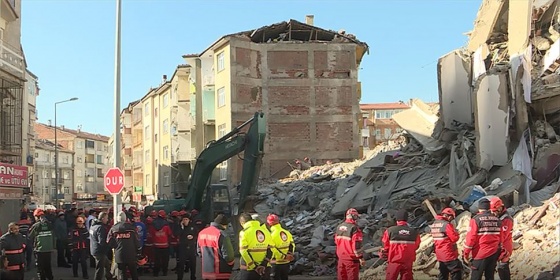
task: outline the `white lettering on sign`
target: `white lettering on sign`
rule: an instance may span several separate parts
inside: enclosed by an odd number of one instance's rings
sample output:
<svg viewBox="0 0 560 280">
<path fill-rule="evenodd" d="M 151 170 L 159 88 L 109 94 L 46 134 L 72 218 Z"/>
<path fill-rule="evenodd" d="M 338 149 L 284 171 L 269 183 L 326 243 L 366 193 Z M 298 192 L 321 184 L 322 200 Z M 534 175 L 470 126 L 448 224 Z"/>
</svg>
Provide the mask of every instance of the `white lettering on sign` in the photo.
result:
<svg viewBox="0 0 560 280">
<path fill-rule="evenodd" d="M 14 167 L 0 165 L 0 174 L 5 175 L 6 175 L 25 176 L 24 171 L 19 169 L 15 169 Z"/>
<path fill-rule="evenodd" d="M 113 178 L 106 177 L 105 180 L 105 184 L 108 185 L 119 185 L 124 184 L 124 178 L 120 176 L 118 177 L 111 177 Z"/>
</svg>

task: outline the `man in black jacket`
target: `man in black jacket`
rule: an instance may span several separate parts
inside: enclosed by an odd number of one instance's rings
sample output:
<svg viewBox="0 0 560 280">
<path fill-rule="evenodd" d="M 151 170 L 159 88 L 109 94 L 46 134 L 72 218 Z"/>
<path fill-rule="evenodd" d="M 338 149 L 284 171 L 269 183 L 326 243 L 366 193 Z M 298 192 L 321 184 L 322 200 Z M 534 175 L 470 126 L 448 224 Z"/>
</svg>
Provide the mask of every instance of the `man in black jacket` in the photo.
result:
<svg viewBox="0 0 560 280">
<path fill-rule="evenodd" d="M 114 257 L 118 270 L 117 276 L 119 280 L 126 279 L 127 268 L 130 273 L 132 280 L 138 280 L 137 262 L 138 258 L 141 253 L 141 249 L 136 229 L 131 223 L 127 222 L 127 218 L 126 213 L 121 211 L 117 217 L 117 223 L 110 229 L 107 237 L 110 247 L 115 248 Z"/>
<path fill-rule="evenodd" d="M 93 220 L 92 225 L 90 228 L 90 254 L 94 257 L 95 261 L 95 273 L 94 280 L 101 280 L 104 275 L 106 279 L 113 279 L 113 278 L 110 272 L 110 262 L 107 256 L 110 248 L 107 242 L 107 238 L 108 230 L 107 226 L 108 220 L 108 214 L 102 211 L 98 216 L 98 218 Z"/>
<path fill-rule="evenodd" d="M 191 219 L 190 213 L 185 212 L 181 219 L 181 222 L 174 233 L 174 235 L 178 238 L 177 255 L 178 262 L 177 267 L 177 280 L 183 280 L 183 276 L 185 268 L 185 264 L 187 264 L 191 276 L 190 277 L 191 280 L 196 280 L 196 267 L 197 261 L 196 257 L 197 253 L 197 247 L 198 228 L 191 222 L 190 217 Z"/>
<path fill-rule="evenodd" d="M 24 255 L 26 244 L 25 238 L 19 233 L 19 226 L 15 223 L 11 222 L 8 226 L 8 232 L 0 237 L 0 250 L 6 255 L 8 263 L 6 270 L 11 271 L 12 277 L 8 279 L 19 280 L 24 280 L 24 271 L 25 255 Z"/>
</svg>

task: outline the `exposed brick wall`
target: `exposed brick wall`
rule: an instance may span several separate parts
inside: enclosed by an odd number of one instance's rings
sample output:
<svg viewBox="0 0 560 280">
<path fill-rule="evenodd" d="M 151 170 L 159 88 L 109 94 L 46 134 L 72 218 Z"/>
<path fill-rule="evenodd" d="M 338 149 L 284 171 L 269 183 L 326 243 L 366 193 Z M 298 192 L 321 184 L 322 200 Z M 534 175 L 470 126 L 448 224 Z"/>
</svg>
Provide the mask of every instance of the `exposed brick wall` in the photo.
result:
<svg viewBox="0 0 560 280">
<path fill-rule="evenodd" d="M 355 46 L 348 44 L 338 44 L 332 47 L 327 44 L 306 43 L 302 44 L 258 44 L 234 39 L 230 42 L 232 47 L 235 70 L 232 74 L 233 98 L 232 109 L 235 122 L 247 120 L 256 110 L 262 110 L 267 116 L 267 138 L 265 144 L 265 154 L 261 171 L 261 177 L 268 178 L 275 173 L 274 178 L 284 177 L 292 170 L 286 164 L 297 158 L 309 157 L 319 164 L 330 160 L 335 162 L 353 160 L 359 157 L 360 141 L 358 122 L 359 104 Z M 232 164 L 232 183 L 239 179 L 241 174 L 241 162 L 234 160 Z M 260 68 L 262 64 L 262 70 L 258 79 L 251 73 Z"/>
</svg>

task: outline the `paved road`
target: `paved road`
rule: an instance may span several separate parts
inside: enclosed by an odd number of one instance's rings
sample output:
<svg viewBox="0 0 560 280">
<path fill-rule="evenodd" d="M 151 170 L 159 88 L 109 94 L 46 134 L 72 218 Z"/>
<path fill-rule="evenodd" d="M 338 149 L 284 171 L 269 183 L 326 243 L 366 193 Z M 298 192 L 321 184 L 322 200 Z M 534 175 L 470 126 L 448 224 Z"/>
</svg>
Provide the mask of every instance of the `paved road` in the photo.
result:
<svg viewBox="0 0 560 280">
<path fill-rule="evenodd" d="M 76 278 L 73 277 L 72 268 L 57 268 L 55 262 L 56 254 L 53 254 L 53 264 L 54 262 L 53 268 L 54 280 L 71 280 L 82 279 L 81 274 L 81 269 L 78 269 L 80 277 Z M 160 275 L 159 277 L 155 278 L 151 273 L 147 273 L 140 276 L 140 279 L 147 279 L 170 280 L 176 280 L 176 275 L 173 271 L 169 271 L 168 275 L 164 277 Z M 295 280 L 313 279 L 316 280 L 332 280 L 337 278 L 335 276 L 323 277 L 314 277 L 303 275 L 295 275 L 290 277 L 290 279 Z M 38 280 L 35 267 L 25 274 L 25 280 Z M 94 273 L 94 268 L 88 268 L 89 275 L 89 279 L 93 279 Z M 175 267 L 175 259 L 171 259 L 169 263 L 170 269 Z M 186 273 L 183 278 L 186 280 L 190 279 L 190 273 Z M 200 271 L 198 270 L 197 279 L 202 279 L 200 275 Z M 235 274 L 231 279 L 236 279 Z M 200 262 L 199 265 L 200 268 Z"/>
</svg>

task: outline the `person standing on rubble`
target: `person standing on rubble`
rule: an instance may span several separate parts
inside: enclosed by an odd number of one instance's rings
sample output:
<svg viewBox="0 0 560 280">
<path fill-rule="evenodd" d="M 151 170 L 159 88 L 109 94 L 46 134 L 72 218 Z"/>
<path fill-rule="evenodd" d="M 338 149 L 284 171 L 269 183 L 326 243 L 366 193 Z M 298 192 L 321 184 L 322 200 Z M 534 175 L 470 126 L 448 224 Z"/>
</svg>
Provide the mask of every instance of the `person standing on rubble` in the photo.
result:
<svg viewBox="0 0 560 280">
<path fill-rule="evenodd" d="M 359 268 L 366 263 L 363 257 L 362 248 L 363 234 L 356 223 L 359 217 L 358 210 L 351 208 L 346 211 L 345 217 L 345 221 L 338 226 L 335 233 L 336 253 L 338 258 L 337 271 L 337 279 L 348 280 L 359 280 Z"/>
<path fill-rule="evenodd" d="M 479 213 L 470 220 L 469 229 L 467 233 L 464 246 L 463 257 L 466 263 L 470 265 L 471 271 L 471 280 L 481 280 L 483 275 L 487 279 L 493 280 L 498 258 L 501 252 L 501 220 L 490 212 L 490 201 L 485 198 L 481 198 L 478 203 Z"/>
<path fill-rule="evenodd" d="M 292 234 L 281 226 L 278 215 L 270 214 L 267 217 L 267 222 L 270 227 L 271 235 L 273 246 L 273 257 L 271 261 L 272 265 L 272 271 L 271 276 L 272 280 L 288 280 L 290 269 L 290 262 L 294 260 L 295 244 Z"/>
<path fill-rule="evenodd" d="M 502 248 L 497 264 L 497 269 L 500 280 L 510 280 L 511 276 L 509 264 L 509 260 L 512 254 L 513 250 L 513 241 L 512 234 L 514 223 L 513 219 L 507 212 L 502 200 L 498 197 L 493 197 L 490 201 L 490 208 L 491 212 L 495 214 L 499 218 L 501 222 L 501 230 Z"/>
<path fill-rule="evenodd" d="M 386 280 L 395 280 L 399 279 L 399 274 L 401 280 L 413 280 L 412 266 L 416 258 L 416 251 L 420 244 L 420 237 L 417 230 L 409 226 L 407 222 L 408 218 L 408 214 L 406 210 L 402 209 L 395 214 L 397 225 L 388 228 L 384 233 L 382 240 L 384 246 L 382 250 L 382 258 L 387 259 L 388 264 L 386 272 Z"/>
<path fill-rule="evenodd" d="M 457 241 L 459 240 L 459 234 L 451 222 L 455 217 L 455 211 L 451 208 L 446 208 L 442 210 L 441 214 L 435 217 L 436 220 L 430 225 L 431 232 L 434 242 L 434 248 L 437 259 L 439 263 L 439 271 L 438 280 L 448 280 L 450 274 L 452 280 L 462 280 L 462 264 L 458 257 Z"/>
</svg>

